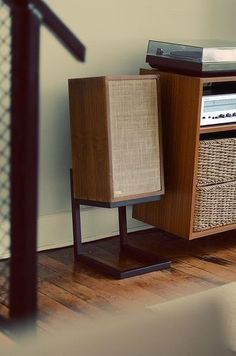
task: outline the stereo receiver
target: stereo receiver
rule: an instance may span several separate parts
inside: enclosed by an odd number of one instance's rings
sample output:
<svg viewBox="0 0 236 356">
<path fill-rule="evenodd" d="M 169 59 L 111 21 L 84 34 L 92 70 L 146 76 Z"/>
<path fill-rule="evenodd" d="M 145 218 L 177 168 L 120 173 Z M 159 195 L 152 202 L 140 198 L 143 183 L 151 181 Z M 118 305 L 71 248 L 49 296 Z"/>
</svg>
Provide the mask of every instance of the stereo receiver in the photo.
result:
<svg viewBox="0 0 236 356">
<path fill-rule="evenodd" d="M 202 97 L 202 103 L 200 123 L 201 126 L 215 125 L 220 124 L 236 123 L 236 93 L 227 94 L 207 95 Z"/>
</svg>

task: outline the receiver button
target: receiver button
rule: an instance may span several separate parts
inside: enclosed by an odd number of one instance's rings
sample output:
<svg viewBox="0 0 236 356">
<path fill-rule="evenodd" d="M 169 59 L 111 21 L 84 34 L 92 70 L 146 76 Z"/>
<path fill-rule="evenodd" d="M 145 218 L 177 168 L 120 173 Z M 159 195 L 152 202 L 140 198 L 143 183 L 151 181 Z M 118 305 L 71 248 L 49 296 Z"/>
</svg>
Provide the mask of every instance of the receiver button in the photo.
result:
<svg viewBox="0 0 236 356">
<path fill-rule="evenodd" d="M 229 112 L 228 114 L 227 112 L 226 117 L 231 117 L 232 116 Z"/>
</svg>

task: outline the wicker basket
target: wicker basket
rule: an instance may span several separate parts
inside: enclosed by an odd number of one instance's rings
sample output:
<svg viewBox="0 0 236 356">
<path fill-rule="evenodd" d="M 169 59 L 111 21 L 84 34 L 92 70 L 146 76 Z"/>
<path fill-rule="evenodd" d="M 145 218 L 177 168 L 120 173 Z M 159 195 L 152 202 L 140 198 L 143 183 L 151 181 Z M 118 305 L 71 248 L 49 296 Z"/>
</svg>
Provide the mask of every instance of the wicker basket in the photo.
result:
<svg viewBox="0 0 236 356">
<path fill-rule="evenodd" d="M 236 181 L 236 138 L 228 138 L 224 139 L 204 140 L 200 142 L 199 152 L 198 169 L 197 186 L 203 186 L 222 183 L 233 181 Z"/>
<path fill-rule="evenodd" d="M 209 186 L 201 187 L 197 187 L 196 193 L 194 225 L 193 229 L 195 232 L 202 231 L 213 228 L 236 223 L 236 182 L 231 182 L 229 183 L 221 184 Z"/>
</svg>

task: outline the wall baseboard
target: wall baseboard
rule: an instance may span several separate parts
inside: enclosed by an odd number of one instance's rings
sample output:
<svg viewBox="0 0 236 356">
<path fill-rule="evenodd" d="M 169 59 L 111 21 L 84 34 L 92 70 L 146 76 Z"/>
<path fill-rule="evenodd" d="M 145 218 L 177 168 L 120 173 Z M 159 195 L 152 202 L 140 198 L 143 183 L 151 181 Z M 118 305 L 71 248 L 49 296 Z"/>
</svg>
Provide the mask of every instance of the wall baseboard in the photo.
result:
<svg viewBox="0 0 236 356">
<path fill-rule="evenodd" d="M 40 216 L 38 222 L 38 251 L 64 247 L 73 245 L 72 224 L 72 219 L 71 212 L 64 212 L 66 213 L 61 213 L 43 216 Z M 82 241 L 87 242 L 105 238 L 103 237 L 114 236 L 118 234 L 118 218 L 117 209 L 87 208 L 81 209 Z M 150 226 L 143 223 L 132 218 L 132 211 L 131 207 L 127 207 L 127 216 L 128 230 L 131 232 L 149 228 Z M 0 258 L 10 257 L 5 252 L 0 250 Z M 6 240 L 6 244 L 10 243 Z"/>
<path fill-rule="evenodd" d="M 43 216 L 39 217 L 38 232 L 38 251 L 54 248 L 69 246 L 73 244 L 72 225 L 72 219 L 70 211 L 65 213 Z M 118 234 L 118 218 L 117 209 L 87 208 L 81 210 L 82 241 L 87 242 L 97 240 L 109 236 L 114 236 Z M 128 231 L 136 231 L 151 227 L 150 226 L 131 218 L 131 208 L 127 208 L 127 215 Z"/>
</svg>

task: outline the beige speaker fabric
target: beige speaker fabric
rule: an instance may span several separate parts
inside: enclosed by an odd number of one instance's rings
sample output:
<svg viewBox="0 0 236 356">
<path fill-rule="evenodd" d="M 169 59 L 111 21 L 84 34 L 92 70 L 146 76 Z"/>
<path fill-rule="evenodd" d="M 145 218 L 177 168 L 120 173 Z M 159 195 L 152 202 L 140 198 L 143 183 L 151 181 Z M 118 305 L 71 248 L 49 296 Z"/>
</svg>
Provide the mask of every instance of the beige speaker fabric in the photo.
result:
<svg viewBox="0 0 236 356">
<path fill-rule="evenodd" d="M 161 186 L 160 177 L 160 158 L 158 126 L 158 111 L 156 79 L 142 79 L 134 80 L 110 80 L 108 86 L 110 111 L 111 141 L 113 185 L 114 198 L 141 194 L 154 192 L 160 190 Z"/>
</svg>

